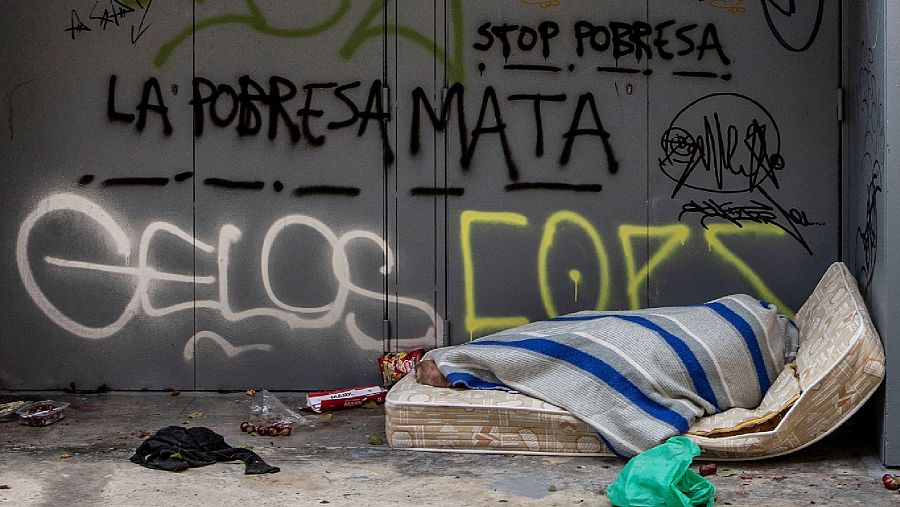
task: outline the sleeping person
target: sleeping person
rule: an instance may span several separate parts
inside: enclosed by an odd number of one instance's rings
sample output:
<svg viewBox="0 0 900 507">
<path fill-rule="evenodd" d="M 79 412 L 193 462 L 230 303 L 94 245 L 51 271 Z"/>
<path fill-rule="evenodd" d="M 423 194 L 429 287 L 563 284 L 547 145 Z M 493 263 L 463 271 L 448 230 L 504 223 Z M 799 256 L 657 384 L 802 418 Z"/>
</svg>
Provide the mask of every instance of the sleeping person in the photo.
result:
<svg viewBox="0 0 900 507">
<path fill-rule="evenodd" d="M 416 367 L 417 382 L 440 387 L 515 390 L 564 408 L 595 428 L 611 451 L 621 456 L 633 456 L 662 442 L 672 436 L 685 433 L 698 418 L 735 407 L 756 408 L 775 378 L 796 357 L 800 335 L 792 320 L 778 314 L 776 307 L 746 295 L 732 295 L 701 305 L 616 312 L 583 311 L 502 331 L 464 344 L 430 351 Z"/>
</svg>

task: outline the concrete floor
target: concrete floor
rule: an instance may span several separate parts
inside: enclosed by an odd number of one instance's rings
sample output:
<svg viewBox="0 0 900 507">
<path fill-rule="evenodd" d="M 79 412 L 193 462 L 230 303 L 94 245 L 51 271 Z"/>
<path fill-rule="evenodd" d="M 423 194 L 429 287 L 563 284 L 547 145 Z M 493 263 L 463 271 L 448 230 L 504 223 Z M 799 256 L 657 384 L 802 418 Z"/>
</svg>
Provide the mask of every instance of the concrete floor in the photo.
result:
<svg viewBox="0 0 900 507">
<path fill-rule="evenodd" d="M 183 393 L 176 397 L 166 393 L 114 393 L 81 395 L 58 393 L 0 393 L 0 403 L 17 399 L 54 399 L 71 403 L 64 421 L 42 428 L 25 427 L 14 420 L 0 422 L 0 488 L 0 505 L 155 506 L 173 504 L 192 506 L 323 505 L 440 505 L 610 505 L 604 494 L 624 464 L 616 459 L 457 454 L 398 451 L 368 443 L 369 435 L 383 435 L 383 409 L 357 408 L 334 413 L 331 418 L 309 415 L 315 427 L 298 427 L 290 437 L 254 437 L 239 431 L 250 399 L 243 393 Z M 880 477 L 888 471 L 881 466 L 874 449 L 860 443 L 860 433 L 869 430 L 853 421 L 817 445 L 784 458 L 757 462 L 719 463 L 719 470 L 734 469 L 735 475 L 710 477 L 717 488 L 716 505 L 778 506 L 783 505 L 900 505 L 900 494 L 884 489 Z M 251 447 L 269 463 L 283 470 L 275 475 L 244 476 L 243 464 L 223 463 L 176 473 L 146 469 L 127 461 L 143 438 L 141 432 L 153 432 L 166 425 L 206 426 L 223 435 L 230 445 Z M 303 401 L 303 394 L 285 393 L 278 396 L 291 407 Z"/>
</svg>

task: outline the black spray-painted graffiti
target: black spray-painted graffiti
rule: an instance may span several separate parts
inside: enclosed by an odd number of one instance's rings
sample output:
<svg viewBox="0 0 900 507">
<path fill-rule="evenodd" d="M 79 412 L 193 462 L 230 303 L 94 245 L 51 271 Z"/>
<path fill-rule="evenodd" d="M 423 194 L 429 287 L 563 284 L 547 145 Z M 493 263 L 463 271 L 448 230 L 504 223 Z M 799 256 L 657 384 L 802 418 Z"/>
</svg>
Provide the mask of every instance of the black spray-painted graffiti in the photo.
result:
<svg viewBox="0 0 900 507">
<path fill-rule="evenodd" d="M 421 109 L 425 110 L 435 131 L 442 131 L 448 126 L 453 100 L 457 101 L 457 120 L 459 127 L 459 140 L 462 156 L 460 163 L 464 171 L 469 168 L 479 136 L 489 133 L 498 133 L 507 167 L 509 178 L 514 181 L 519 179 L 517 166 L 513 159 L 510 146 L 505 133 L 506 128 L 495 90 L 492 86 L 485 87 L 482 102 L 475 128 L 472 132 L 470 141 L 467 136 L 467 129 L 464 106 L 464 85 L 457 83 L 450 88 L 439 108 L 440 117 L 432 106 L 424 90 L 420 87 L 413 90 L 413 116 L 411 125 L 410 152 L 415 155 L 421 150 Z M 589 92 L 578 97 L 570 127 L 562 136 L 565 141 L 559 160 L 560 165 L 565 166 L 570 159 L 575 140 L 580 136 L 593 136 L 600 139 L 606 156 L 606 168 L 611 173 L 617 172 L 618 164 L 609 140 L 610 135 L 605 129 L 601 120 L 594 95 Z M 509 102 L 530 101 L 533 106 L 536 136 L 535 143 L 535 156 L 539 158 L 544 155 L 544 142 L 543 119 L 541 106 L 542 102 L 564 102 L 568 97 L 564 94 L 545 95 L 539 94 L 514 94 L 507 97 Z M 581 128 L 582 118 L 586 113 L 585 108 L 590 108 L 590 117 L 593 122 L 593 128 Z M 484 125 L 488 107 L 495 119 L 495 124 L 490 126 Z"/>
<path fill-rule="evenodd" d="M 168 108 L 165 103 L 159 83 L 156 78 L 150 78 L 143 85 L 141 102 L 135 107 L 137 114 L 136 128 L 140 133 L 145 129 L 147 122 L 147 113 L 152 112 L 158 114 L 163 125 L 163 133 L 169 137 L 174 131 L 168 115 Z M 110 121 L 130 124 L 135 121 L 135 114 L 129 113 L 122 113 L 116 109 L 116 93 L 117 75 L 112 75 L 109 81 L 107 107 L 107 116 Z M 151 102 L 151 95 L 154 102 Z"/>
<path fill-rule="evenodd" d="M 878 194 L 882 192 L 881 181 L 881 167 L 876 164 L 875 169 L 867 186 L 867 194 L 865 221 L 865 225 L 857 228 L 857 242 L 863 253 L 863 261 L 858 269 L 858 277 L 864 294 L 867 294 L 873 280 L 877 259 L 878 237 Z"/>
<path fill-rule="evenodd" d="M 873 280 L 876 267 L 877 259 L 879 225 L 878 220 L 878 209 L 879 195 L 882 191 L 882 159 L 884 151 L 884 108 L 878 79 L 875 69 L 875 58 L 872 50 L 864 40 L 862 44 L 866 59 L 858 74 L 857 89 L 859 104 L 857 109 L 858 121 L 864 128 L 864 147 L 860 169 L 872 171 L 866 190 L 865 224 L 857 227 L 856 243 L 858 252 L 862 253 L 862 262 L 858 262 L 857 277 L 863 293 L 867 294 Z"/>
<path fill-rule="evenodd" d="M 594 59 L 607 53 L 616 61 L 614 66 L 597 66 L 596 71 L 605 73 L 653 75 L 653 69 L 629 67 L 629 62 L 636 65 L 657 58 L 663 60 L 689 60 L 699 63 L 708 63 L 711 59 L 705 57 L 709 54 L 714 54 L 715 63 L 729 65 L 732 61 L 726 54 L 715 25 L 709 22 L 702 27 L 696 23 L 678 23 L 673 19 L 653 25 L 642 21 L 625 22 L 615 21 L 599 24 L 582 20 L 574 23 L 572 30 L 577 57 Z M 511 70 L 548 72 L 561 72 L 564 67 L 546 63 L 552 54 L 553 39 L 561 35 L 561 29 L 555 21 L 542 21 L 534 27 L 515 24 L 498 24 L 488 21 L 478 27 L 479 40 L 472 45 L 474 49 L 485 54 L 498 50 L 505 63 L 502 69 Z M 678 76 L 731 79 L 730 74 L 721 75 L 709 71 L 675 70 L 672 75 Z M 528 60 L 530 63 L 510 63 L 511 56 L 515 60 Z M 480 63 L 477 68 L 483 73 L 486 67 L 484 63 Z M 566 67 L 571 73 L 576 65 L 570 64 Z"/>
<path fill-rule="evenodd" d="M 141 16 L 137 24 L 130 24 L 130 39 L 132 44 L 136 44 L 137 42 L 150 26 L 147 21 L 147 16 L 151 9 L 153 0 L 133 0 L 134 7 L 119 0 L 107 0 L 102 3 L 98 0 L 94 2 L 88 14 L 87 20 L 95 27 L 93 28 L 82 20 L 77 10 L 73 9 L 70 12 L 70 22 L 68 27 L 64 29 L 74 41 L 80 33 L 91 32 L 95 29 L 102 31 L 122 27 L 129 23 L 129 19 Z"/>
<path fill-rule="evenodd" d="M 803 9 L 798 12 L 796 0 L 761 0 L 766 21 L 772 33 L 781 45 L 790 52 L 803 52 L 810 48 L 815 41 L 820 30 L 824 12 L 825 0 L 818 0 L 817 6 L 812 7 L 813 1 L 804 2 Z M 799 43 L 789 41 L 785 34 L 785 25 L 794 31 L 799 27 L 808 29 L 808 35 L 804 35 L 799 38 Z M 806 27 L 811 19 L 813 20 L 810 27 Z"/>
<path fill-rule="evenodd" d="M 810 221 L 804 211 L 786 208 L 778 203 L 766 187 L 779 188 L 778 173 L 785 169 L 786 163 L 781 154 L 781 136 L 776 122 L 769 112 L 758 102 L 743 95 L 732 93 L 718 93 L 705 96 L 689 104 L 676 115 L 660 140 L 664 156 L 658 160 L 661 171 L 676 183 L 672 195 L 673 199 L 685 188 L 718 195 L 758 194 L 762 198 L 744 203 L 711 198 L 697 202 L 693 200 L 683 205 L 679 218 L 692 214 L 701 214 L 700 223 L 705 227 L 709 219 L 725 220 L 739 226 L 746 222 L 772 224 L 783 230 L 801 244 L 812 255 L 811 249 L 802 235 L 801 228 L 824 223 Z"/>
<path fill-rule="evenodd" d="M 174 175 L 171 179 L 167 177 L 121 177 L 104 179 L 99 183 L 103 187 L 122 187 L 129 186 L 166 187 L 173 179 L 177 184 L 190 180 L 195 174 L 190 171 L 185 171 Z M 361 189 L 357 187 L 333 186 L 329 185 L 297 186 L 292 192 L 293 196 L 302 197 L 317 195 L 322 195 L 356 197 L 361 193 Z M 205 178 L 202 183 L 207 186 L 231 190 L 248 190 L 259 191 L 266 189 L 266 183 L 258 180 L 248 181 L 243 181 L 218 178 Z M 79 179 L 78 185 L 83 187 L 91 185 L 97 177 L 92 174 L 86 174 Z M 272 183 L 272 189 L 277 193 L 284 191 L 284 184 L 277 180 Z"/>
<path fill-rule="evenodd" d="M 786 50 L 794 52 L 803 52 L 810 48 L 815 41 L 820 30 L 824 14 L 825 0 L 810 0 L 803 3 L 799 12 L 796 0 L 760 0 L 762 10 L 768 27 L 775 38 Z M 708 2 L 711 7 L 720 8 L 726 10 L 732 14 L 741 14 L 748 10 L 743 4 L 751 2 L 744 0 L 698 0 L 702 2 Z M 786 35 L 793 32 L 801 34 L 795 41 L 789 40 L 794 37 Z"/>
<path fill-rule="evenodd" d="M 299 88 L 288 79 L 280 76 L 270 76 L 267 87 L 248 76 L 241 76 L 237 88 L 227 84 L 217 84 L 203 77 L 194 77 L 191 104 L 194 115 L 194 136 L 204 136 L 207 118 L 215 127 L 226 128 L 233 126 L 240 137 L 258 136 L 265 129 L 269 140 L 275 140 L 281 131 L 286 129 L 291 142 L 297 144 L 302 140 L 310 146 L 321 147 L 327 142 L 326 132 L 358 125 L 357 137 L 365 136 L 370 122 L 377 123 L 387 165 L 394 161 L 394 152 L 388 136 L 386 122 L 392 118 L 383 101 L 384 88 L 380 80 L 371 82 L 364 104 L 353 99 L 352 92 L 362 85 L 359 81 L 343 84 L 333 83 L 310 83 L 302 86 L 304 96 L 302 108 L 294 110 L 287 104 L 298 95 Z M 519 173 L 507 135 L 500 98 L 492 85 L 484 88 L 477 118 L 470 133 L 467 122 L 464 102 L 465 86 L 458 83 L 450 87 L 441 105 L 433 106 L 423 88 L 416 88 L 412 93 L 412 113 L 410 150 L 415 156 L 421 148 L 421 117 L 424 109 L 435 131 L 444 131 L 451 119 L 451 110 L 456 100 L 461 168 L 469 170 L 480 139 L 486 135 L 496 135 L 500 143 L 510 181 L 519 180 Z M 605 169 L 614 174 L 618 169 L 609 133 L 604 127 L 594 95 L 589 92 L 576 97 L 570 128 L 559 136 L 565 141 L 559 157 L 560 166 L 568 164 L 578 140 L 585 137 L 598 139 L 605 153 Z M 148 78 L 143 85 L 141 99 L 133 113 L 125 113 L 117 100 L 118 77 L 113 74 L 108 81 L 107 116 L 111 122 L 133 124 L 140 133 L 146 128 L 149 113 L 155 113 L 161 119 L 163 135 L 170 136 L 174 131 L 159 82 L 156 78 Z M 544 137 L 541 104 L 545 102 L 566 102 L 567 95 L 513 94 L 506 97 L 508 103 L 530 102 L 534 111 L 536 157 L 543 156 Z M 317 96 L 328 91 L 345 109 L 336 116 L 318 105 Z M 312 121 L 320 121 L 320 125 L 314 126 Z"/>
<path fill-rule="evenodd" d="M 265 123 L 268 138 L 275 141 L 282 123 L 287 130 L 292 143 L 297 144 L 302 139 L 311 146 L 322 146 L 325 142 L 325 135 L 312 129 L 309 118 L 321 118 L 326 111 L 312 106 L 316 90 L 331 90 L 334 97 L 345 105 L 347 116 L 327 123 L 326 130 L 334 130 L 359 125 L 358 136 L 364 136 L 371 120 L 378 124 L 387 162 L 392 163 L 394 155 L 389 143 L 385 123 L 391 117 L 383 102 L 383 87 L 380 80 L 372 81 L 364 107 L 360 108 L 345 92 L 360 87 L 360 81 L 339 85 L 335 83 L 312 83 L 304 85 L 305 98 L 302 107 L 294 113 L 288 111 L 286 103 L 297 95 L 298 89 L 290 80 L 279 76 L 270 77 L 267 88 L 248 76 L 241 76 L 237 89 L 227 84 L 216 84 L 203 77 L 194 77 L 191 104 L 194 114 L 194 136 L 201 137 L 204 133 L 207 116 L 213 125 L 224 129 L 234 124 L 239 137 L 251 137 L 260 134 Z M 135 108 L 137 115 L 136 129 L 140 132 L 146 127 L 148 112 L 157 113 L 163 124 L 163 132 L 167 137 L 174 133 L 158 80 L 152 77 L 144 81 L 141 101 Z M 130 124 L 135 121 L 135 114 L 121 112 L 116 102 L 118 76 L 112 75 L 109 80 L 107 114 L 109 121 Z M 268 115 L 265 122 L 260 107 L 268 108 Z M 300 122 L 293 121 L 296 116 Z"/>
<path fill-rule="evenodd" d="M 596 24 L 583 20 L 575 23 L 573 28 L 577 56 L 584 57 L 587 47 L 599 54 L 610 51 L 614 59 L 633 57 L 638 63 L 645 59 L 652 59 L 655 55 L 665 60 L 697 54 L 696 60 L 702 61 L 707 52 L 715 52 L 723 64 L 730 64 L 730 59 L 725 55 L 715 24 L 706 24 L 698 38 L 697 32 L 700 25 L 694 23 L 677 25 L 674 19 L 654 25 L 641 21 L 627 22 L 611 21 L 607 24 Z M 543 59 L 548 59 L 551 53 L 550 41 L 561 33 L 558 24 L 552 21 L 541 22 L 536 28 L 524 25 L 508 24 L 496 25 L 489 21 L 479 26 L 477 31 L 482 40 L 473 44 L 474 49 L 484 52 L 490 51 L 496 45 L 507 61 L 515 48 L 519 53 L 527 53 L 538 48 Z M 669 46 L 676 40 L 679 47 Z"/>
</svg>

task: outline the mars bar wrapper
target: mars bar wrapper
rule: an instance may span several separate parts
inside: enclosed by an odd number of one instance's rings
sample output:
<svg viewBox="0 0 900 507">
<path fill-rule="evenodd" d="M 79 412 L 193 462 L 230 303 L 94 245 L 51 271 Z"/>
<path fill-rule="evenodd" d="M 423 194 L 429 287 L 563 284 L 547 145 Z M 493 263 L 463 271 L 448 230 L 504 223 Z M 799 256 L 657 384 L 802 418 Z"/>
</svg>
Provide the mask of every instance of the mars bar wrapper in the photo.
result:
<svg viewBox="0 0 900 507">
<path fill-rule="evenodd" d="M 306 408 L 314 412 L 319 413 L 353 407 L 361 405 L 367 401 L 372 400 L 378 403 L 383 403 L 387 390 L 379 386 L 370 386 L 366 387 L 360 387 L 311 393 L 307 394 L 307 404 Z"/>
</svg>

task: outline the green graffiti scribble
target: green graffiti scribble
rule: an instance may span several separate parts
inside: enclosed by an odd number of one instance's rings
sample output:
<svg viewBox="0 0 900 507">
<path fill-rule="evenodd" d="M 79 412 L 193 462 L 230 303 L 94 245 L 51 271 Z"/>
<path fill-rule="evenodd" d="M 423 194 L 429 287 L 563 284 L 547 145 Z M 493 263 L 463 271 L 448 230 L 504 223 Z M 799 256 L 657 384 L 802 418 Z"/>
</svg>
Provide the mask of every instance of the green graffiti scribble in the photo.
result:
<svg viewBox="0 0 900 507">
<path fill-rule="evenodd" d="M 423 48 L 431 54 L 435 60 L 443 63 L 447 70 L 449 82 L 462 82 L 465 76 L 464 61 L 463 13 L 461 0 L 451 0 L 451 11 L 453 31 L 453 53 L 452 58 L 437 43 L 421 33 L 407 26 L 392 24 L 370 26 L 387 4 L 386 0 L 374 0 L 363 17 L 354 28 L 346 41 L 339 50 L 339 56 L 345 60 L 351 59 L 365 42 L 372 38 L 381 37 L 386 31 L 397 37 L 402 37 Z M 280 28 L 272 26 L 258 7 L 255 0 L 245 0 L 248 10 L 248 14 L 227 14 L 206 18 L 184 29 L 162 45 L 154 59 L 154 66 L 162 67 L 168 60 L 174 50 L 193 35 L 212 26 L 231 24 L 244 25 L 258 32 L 275 37 L 288 38 L 297 38 L 313 36 L 329 30 L 345 17 L 350 8 L 351 0 L 342 0 L 333 14 L 321 23 L 308 28 L 290 29 Z M 194 0 L 199 4 L 205 0 Z"/>
<path fill-rule="evenodd" d="M 445 61 L 445 67 L 447 68 L 450 82 L 463 82 L 465 78 L 464 55 L 464 23 L 462 5 L 460 0 L 453 0 L 451 3 L 451 10 L 453 33 L 453 61 Z"/>
<path fill-rule="evenodd" d="M 344 17 L 350 8 L 350 0 L 342 0 L 333 14 L 325 20 L 318 24 L 308 28 L 288 29 L 272 26 L 257 6 L 255 0 L 245 0 L 250 15 L 237 15 L 229 14 L 211 17 L 197 22 L 195 26 L 186 28 L 162 45 L 154 59 L 154 64 L 158 67 L 163 66 L 176 48 L 195 33 L 215 25 L 234 24 L 240 24 L 245 25 L 258 32 L 275 37 L 288 38 L 297 38 L 313 36 L 323 32 L 331 28 Z"/>
<path fill-rule="evenodd" d="M 465 75 L 463 49 L 463 13 L 461 0 L 451 0 L 451 12 L 453 32 L 453 54 L 452 58 L 431 39 L 417 31 L 405 26 L 399 26 L 394 24 L 369 26 L 376 17 L 385 7 L 387 2 L 374 1 L 365 15 L 354 28 L 350 36 L 339 51 L 340 56 L 346 60 L 350 59 L 364 42 L 372 38 L 381 37 L 386 30 L 396 36 L 405 38 L 429 52 L 435 60 L 442 62 L 447 70 L 449 82 L 463 82 Z"/>
</svg>

